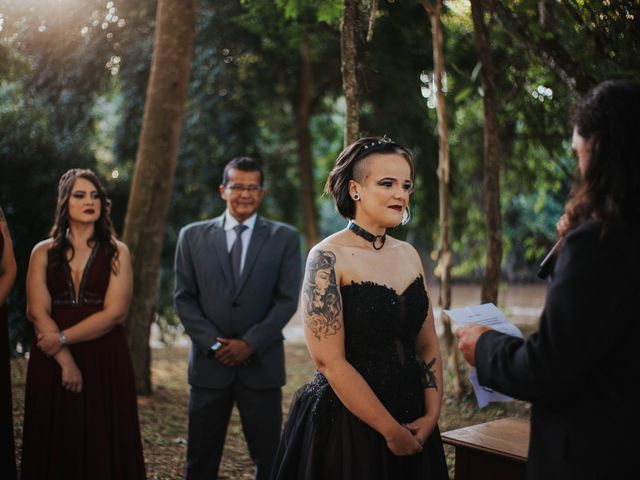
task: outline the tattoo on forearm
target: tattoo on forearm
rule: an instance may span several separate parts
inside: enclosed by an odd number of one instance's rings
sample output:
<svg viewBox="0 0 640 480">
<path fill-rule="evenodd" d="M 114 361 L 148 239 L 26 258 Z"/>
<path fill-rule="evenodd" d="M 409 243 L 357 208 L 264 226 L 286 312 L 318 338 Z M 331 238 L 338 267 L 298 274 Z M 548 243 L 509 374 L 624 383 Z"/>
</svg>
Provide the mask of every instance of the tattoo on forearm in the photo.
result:
<svg viewBox="0 0 640 480">
<path fill-rule="evenodd" d="M 428 364 L 423 361 L 421 362 L 420 367 L 422 374 L 422 384 L 424 389 L 433 388 L 438 389 L 435 372 L 434 374 L 433 367 L 436 360 L 434 357 Z"/>
<path fill-rule="evenodd" d="M 318 341 L 331 335 L 335 335 L 341 327 L 339 316 L 342 308 L 335 273 L 336 256 L 330 251 L 316 250 L 309 259 L 307 267 L 303 289 L 303 303 L 305 319 L 305 324 Z"/>
</svg>

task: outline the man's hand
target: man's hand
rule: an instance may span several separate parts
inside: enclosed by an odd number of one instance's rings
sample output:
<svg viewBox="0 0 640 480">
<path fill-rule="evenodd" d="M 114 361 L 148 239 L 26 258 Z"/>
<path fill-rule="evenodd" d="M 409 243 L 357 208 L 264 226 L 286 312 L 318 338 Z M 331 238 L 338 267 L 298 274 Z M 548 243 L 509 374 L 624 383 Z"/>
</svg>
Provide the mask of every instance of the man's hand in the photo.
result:
<svg viewBox="0 0 640 480">
<path fill-rule="evenodd" d="M 476 348 L 476 344 L 480 336 L 487 331 L 492 329 L 484 325 L 470 324 L 457 328 L 455 334 L 460 340 L 458 345 L 466 361 L 472 366 L 476 366 L 476 360 L 475 356 Z"/>
<path fill-rule="evenodd" d="M 249 358 L 253 352 L 253 348 L 246 342 L 240 339 L 229 339 L 218 337 L 217 339 L 222 345 L 215 353 L 215 359 L 226 366 L 235 366 L 248 363 Z"/>
</svg>

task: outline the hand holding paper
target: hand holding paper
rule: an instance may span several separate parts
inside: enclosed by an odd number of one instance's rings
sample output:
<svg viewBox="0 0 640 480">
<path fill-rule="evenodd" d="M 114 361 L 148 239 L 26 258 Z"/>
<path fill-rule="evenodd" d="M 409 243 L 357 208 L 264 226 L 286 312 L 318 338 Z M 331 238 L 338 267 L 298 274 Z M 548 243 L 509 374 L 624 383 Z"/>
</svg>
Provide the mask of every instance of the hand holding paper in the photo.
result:
<svg viewBox="0 0 640 480">
<path fill-rule="evenodd" d="M 452 321 L 454 331 L 464 326 L 474 326 L 472 328 L 462 330 L 468 330 L 455 332 L 460 339 L 460 347 L 466 359 L 471 365 L 475 365 L 475 345 L 480 335 L 490 328 L 504 333 L 522 338 L 522 334 L 494 304 L 484 304 L 444 311 Z M 469 378 L 473 387 L 479 407 L 482 408 L 492 401 L 504 401 L 511 400 L 511 398 L 480 385 L 477 376 L 475 368 L 472 368 Z"/>
<path fill-rule="evenodd" d="M 454 330 L 459 327 L 470 324 L 475 324 L 484 325 L 493 329 L 504 333 L 522 338 L 522 334 L 518 328 L 510 322 L 502 312 L 492 303 L 477 305 L 448 310 L 443 310 L 452 321 Z"/>
</svg>

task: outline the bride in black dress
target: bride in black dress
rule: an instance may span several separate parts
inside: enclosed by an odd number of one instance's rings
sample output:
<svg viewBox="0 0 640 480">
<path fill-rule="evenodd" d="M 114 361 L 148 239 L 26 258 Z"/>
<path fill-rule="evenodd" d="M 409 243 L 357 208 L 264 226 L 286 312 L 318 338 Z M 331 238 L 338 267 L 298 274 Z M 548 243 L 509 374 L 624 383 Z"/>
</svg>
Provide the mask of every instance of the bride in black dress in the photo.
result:
<svg viewBox="0 0 640 480">
<path fill-rule="evenodd" d="M 339 212 L 350 221 L 348 227 L 320 242 L 309 254 L 301 299 L 307 344 L 318 371 L 313 381 L 298 391 L 292 405 L 282 437 L 271 479 L 369 479 L 448 479 L 444 453 L 437 425 L 443 392 L 441 361 L 431 306 L 426 291 L 420 257 L 412 246 L 386 235 L 386 229 L 400 224 L 407 219 L 409 198 L 413 189 L 414 165 L 410 152 L 387 138 L 363 138 L 348 147 L 339 156 L 324 189 L 333 195 Z"/>
</svg>

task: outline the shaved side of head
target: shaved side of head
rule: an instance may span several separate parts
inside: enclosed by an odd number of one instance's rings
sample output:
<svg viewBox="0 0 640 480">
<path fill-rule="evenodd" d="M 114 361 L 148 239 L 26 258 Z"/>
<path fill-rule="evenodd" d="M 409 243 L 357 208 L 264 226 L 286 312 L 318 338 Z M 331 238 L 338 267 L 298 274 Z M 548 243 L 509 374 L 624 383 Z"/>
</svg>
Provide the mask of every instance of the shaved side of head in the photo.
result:
<svg viewBox="0 0 640 480">
<path fill-rule="evenodd" d="M 353 180 L 358 183 L 362 185 L 366 179 L 370 174 L 371 170 L 370 165 L 370 157 L 365 157 L 354 165 L 353 170 Z"/>
</svg>

